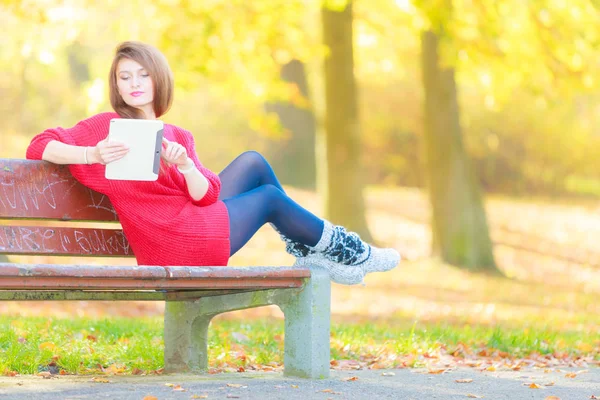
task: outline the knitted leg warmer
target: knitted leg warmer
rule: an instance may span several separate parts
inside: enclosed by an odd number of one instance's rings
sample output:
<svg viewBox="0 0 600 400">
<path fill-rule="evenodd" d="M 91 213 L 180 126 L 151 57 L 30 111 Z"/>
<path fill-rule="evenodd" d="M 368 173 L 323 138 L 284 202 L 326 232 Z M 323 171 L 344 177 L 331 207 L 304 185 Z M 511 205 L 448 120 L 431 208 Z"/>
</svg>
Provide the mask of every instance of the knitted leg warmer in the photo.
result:
<svg viewBox="0 0 600 400">
<path fill-rule="evenodd" d="M 281 239 L 286 245 L 286 252 L 298 258 L 302 258 L 315 253 L 310 247 L 299 242 L 293 240 L 281 233 L 273 223 L 269 223 L 278 234 L 279 234 Z"/>
<path fill-rule="evenodd" d="M 343 226 L 333 226 L 330 222 L 326 221 L 321 239 L 312 249 L 316 252 L 321 254 L 327 259 L 335 263 L 343 265 L 361 267 L 365 274 L 375 272 L 383 272 L 388 271 L 396 267 L 400 260 L 400 254 L 394 249 L 388 248 L 382 249 L 369 245 L 360 239 L 359 235 L 353 232 L 348 232 Z"/>
</svg>

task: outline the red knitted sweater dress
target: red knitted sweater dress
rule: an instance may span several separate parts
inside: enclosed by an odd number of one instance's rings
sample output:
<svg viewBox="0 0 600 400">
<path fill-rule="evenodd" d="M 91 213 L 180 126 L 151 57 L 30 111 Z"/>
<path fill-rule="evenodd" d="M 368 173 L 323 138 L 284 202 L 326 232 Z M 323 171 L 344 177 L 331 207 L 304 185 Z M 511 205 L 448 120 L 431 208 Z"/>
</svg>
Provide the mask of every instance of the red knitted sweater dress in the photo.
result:
<svg viewBox="0 0 600 400">
<path fill-rule="evenodd" d="M 203 167 L 196 154 L 193 136 L 188 131 L 165 123 L 163 135 L 166 139 L 177 142 L 185 147 L 188 155 L 209 182 L 208 191 L 201 200 L 195 201 L 190 197 L 184 177 L 174 166 L 167 168 L 163 165 L 157 181 L 150 182 L 109 180 L 105 178 L 105 165 L 69 165 L 72 175 L 84 185 L 107 196 L 113 205 L 139 265 L 178 266 L 226 266 L 229 258 L 229 218 L 225 204 L 218 200 L 221 182 L 217 174 Z M 49 129 L 34 137 L 27 150 L 26 158 L 40 160 L 48 142 L 56 140 L 66 144 L 81 146 L 94 146 L 108 136 L 110 119 L 119 117 L 117 113 L 107 112 L 89 118 L 68 129 L 60 128 Z"/>
</svg>

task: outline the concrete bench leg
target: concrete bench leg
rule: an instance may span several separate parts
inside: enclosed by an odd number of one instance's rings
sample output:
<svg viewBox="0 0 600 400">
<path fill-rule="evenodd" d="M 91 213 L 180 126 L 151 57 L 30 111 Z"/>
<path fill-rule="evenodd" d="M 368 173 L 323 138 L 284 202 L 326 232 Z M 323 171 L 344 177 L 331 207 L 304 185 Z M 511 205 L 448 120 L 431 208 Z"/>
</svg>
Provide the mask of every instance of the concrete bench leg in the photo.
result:
<svg viewBox="0 0 600 400">
<path fill-rule="evenodd" d="M 330 296 L 331 288 L 329 275 L 321 269 L 312 269 L 311 278 L 303 290 L 289 297 L 286 301 L 279 304 L 285 315 L 285 340 L 284 373 L 287 376 L 318 379 L 328 378 L 330 367 Z"/>
<path fill-rule="evenodd" d="M 182 372 L 197 372 L 206 371 L 208 367 L 208 328 L 211 320 L 215 314 L 203 314 L 201 308 L 201 302 L 183 301 L 167 301 L 165 305 L 164 328 L 164 336 L 165 348 L 164 352 L 165 366 L 165 372 L 169 373 Z"/>
<path fill-rule="evenodd" d="M 274 289 L 206 297 L 197 300 L 185 301 L 167 301 L 165 307 L 165 331 L 164 335 L 165 347 L 165 371 L 169 373 L 206 371 L 208 366 L 208 329 L 211 319 L 220 313 L 237 310 L 276 304 L 283 310 L 285 317 L 285 336 L 284 375 L 307 378 L 329 378 L 330 348 L 330 280 L 326 271 L 315 269 L 311 273 L 311 277 L 302 289 Z"/>
</svg>

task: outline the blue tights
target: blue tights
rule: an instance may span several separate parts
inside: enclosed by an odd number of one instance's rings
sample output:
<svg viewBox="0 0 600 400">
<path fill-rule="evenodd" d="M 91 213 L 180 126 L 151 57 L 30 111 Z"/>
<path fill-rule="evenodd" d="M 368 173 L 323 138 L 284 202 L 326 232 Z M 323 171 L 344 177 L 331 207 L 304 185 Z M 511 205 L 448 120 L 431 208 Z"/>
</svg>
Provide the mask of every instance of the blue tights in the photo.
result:
<svg viewBox="0 0 600 400">
<path fill-rule="evenodd" d="M 229 164 L 219 175 L 221 182 L 221 191 L 218 199 L 223 200 L 228 210 L 230 223 L 230 255 L 234 254 L 247 243 L 260 227 L 267 223 L 272 223 L 282 234 L 295 241 L 306 245 L 313 246 L 317 244 L 322 234 L 324 222 L 319 218 L 293 201 L 285 192 L 267 161 L 257 152 L 250 151 L 242 154 Z"/>
</svg>

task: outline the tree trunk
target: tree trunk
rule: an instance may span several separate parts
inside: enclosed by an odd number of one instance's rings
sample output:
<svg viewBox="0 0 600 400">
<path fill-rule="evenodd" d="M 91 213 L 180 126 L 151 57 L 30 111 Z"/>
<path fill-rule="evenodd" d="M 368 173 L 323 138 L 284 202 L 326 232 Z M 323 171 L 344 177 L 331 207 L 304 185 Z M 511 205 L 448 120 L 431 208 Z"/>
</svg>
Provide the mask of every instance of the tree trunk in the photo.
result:
<svg viewBox="0 0 600 400">
<path fill-rule="evenodd" d="M 274 142 L 268 150 L 268 157 L 281 183 L 314 190 L 316 182 L 315 138 L 316 134 L 315 119 L 311 111 L 306 108 L 300 108 L 288 103 L 276 103 L 266 105 L 267 111 L 273 111 L 279 116 L 281 123 L 291 134 L 290 139 Z M 287 82 L 295 83 L 304 97 L 309 98 L 306 71 L 303 63 L 297 60 L 293 60 L 282 68 L 281 75 L 282 79 Z"/>
<path fill-rule="evenodd" d="M 485 213 L 483 206 L 478 182 L 463 145 L 454 70 L 440 67 L 438 55 L 438 36 L 429 30 L 422 35 L 422 66 L 425 95 L 425 150 L 427 162 L 426 175 L 428 179 L 429 196 L 432 210 L 432 233 L 434 254 L 441 256 L 445 262 L 473 271 L 481 271 L 500 273 L 495 264 Z"/>
<path fill-rule="evenodd" d="M 323 42 L 328 50 L 324 64 L 325 78 L 325 140 L 327 167 L 326 179 L 325 208 L 326 217 L 332 221 L 358 233 L 366 240 L 372 240 L 366 221 L 364 201 L 362 192 L 363 182 L 360 152 L 360 134 L 353 55 L 353 23 L 352 2 L 348 1 L 346 7 L 340 11 L 329 9 L 324 5 L 321 11 L 323 30 Z"/>
</svg>

